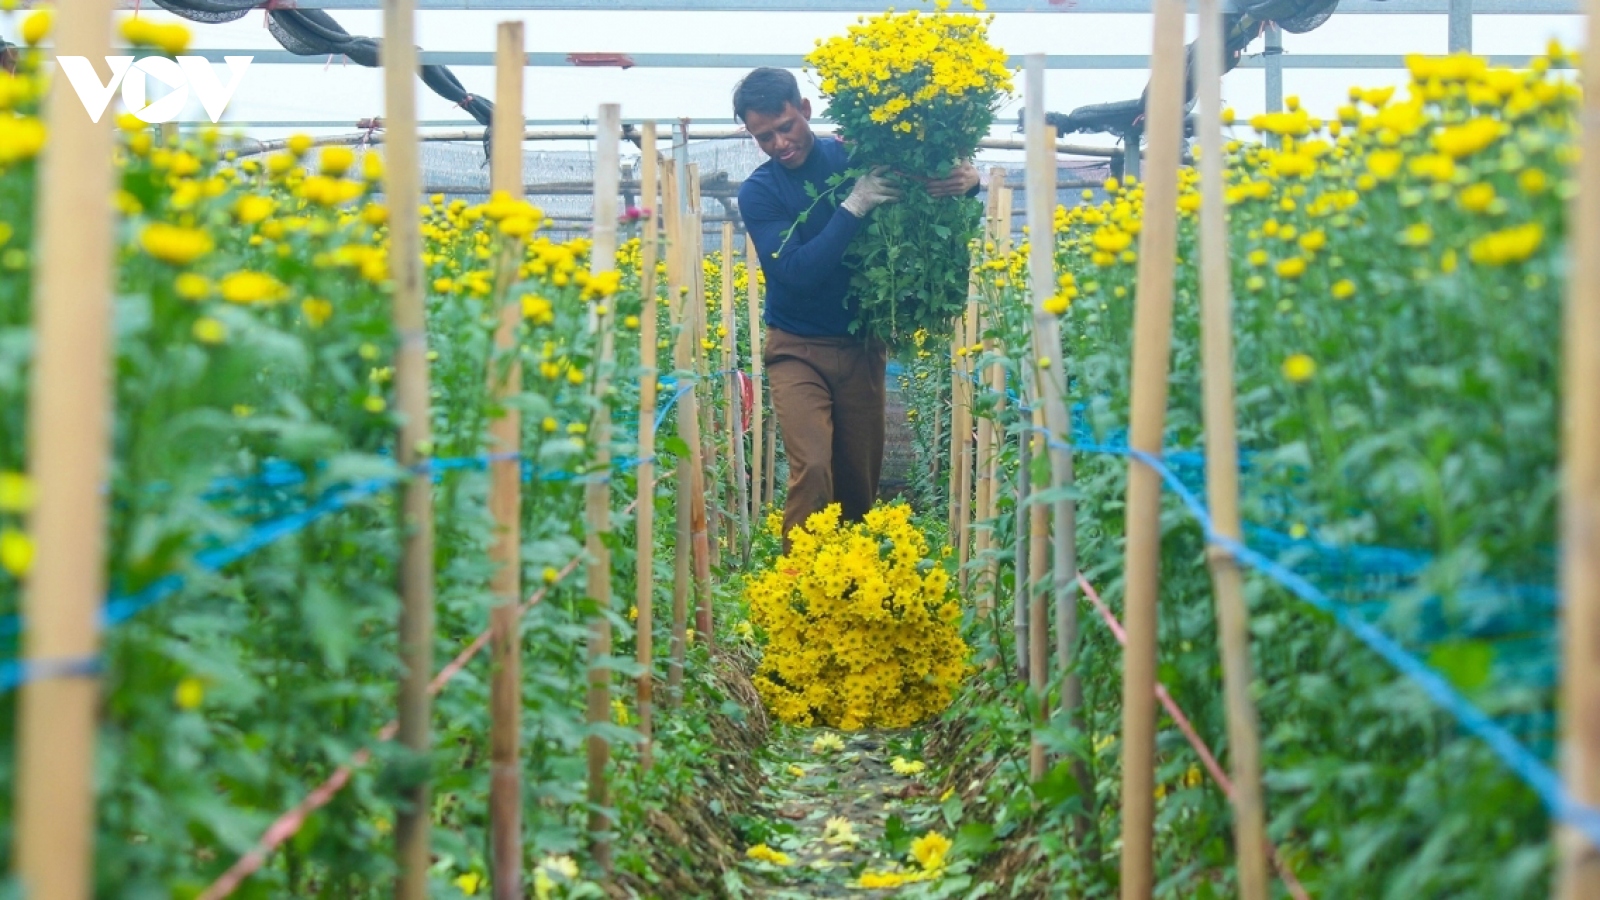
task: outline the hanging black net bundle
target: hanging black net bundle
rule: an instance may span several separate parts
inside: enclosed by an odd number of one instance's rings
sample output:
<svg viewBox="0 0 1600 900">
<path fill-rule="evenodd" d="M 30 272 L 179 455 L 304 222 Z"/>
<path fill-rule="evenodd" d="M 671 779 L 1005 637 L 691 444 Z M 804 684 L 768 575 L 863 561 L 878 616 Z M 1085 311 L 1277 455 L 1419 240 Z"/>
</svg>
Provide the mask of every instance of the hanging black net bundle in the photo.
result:
<svg viewBox="0 0 1600 900">
<path fill-rule="evenodd" d="M 1306 33 L 1322 25 L 1336 10 L 1339 0 L 1239 0 L 1237 6 L 1242 11 L 1224 16 L 1224 72 L 1230 72 L 1238 66 L 1245 48 L 1263 33 L 1267 24 L 1272 23 L 1291 33 Z M 1060 135 L 1080 133 L 1106 133 L 1122 138 L 1142 132 L 1149 87 L 1138 99 L 1084 106 L 1069 113 L 1047 113 L 1046 120 Z M 1186 92 L 1184 112 L 1186 119 L 1196 98 L 1197 42 L 1186 47 Z"/>
</svg>

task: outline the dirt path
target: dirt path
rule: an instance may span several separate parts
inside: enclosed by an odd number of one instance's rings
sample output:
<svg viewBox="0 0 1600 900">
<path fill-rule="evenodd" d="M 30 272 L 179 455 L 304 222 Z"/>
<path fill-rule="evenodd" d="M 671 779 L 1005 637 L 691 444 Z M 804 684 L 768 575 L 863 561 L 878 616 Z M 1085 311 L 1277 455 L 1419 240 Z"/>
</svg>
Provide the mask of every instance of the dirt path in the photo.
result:
<svg viewBox="0 0 1600 900">
<path fill-rule="evenodd" d="M 905 884 L 931 885 L 945 855 L 939 836 L 928 837 L 929 831 L 949 836 L 939 800 L 917 753 L 921 736 L 917 731 L 841 733 L 822 729 L 777 729 L 761 763 L 766 779 L 756 817 L 744 825 L 756 858 L 745 858 L 739 877 L 753 896 L 772 899 L 907 896 Z M 870 885 L 880 876 L 887 882 L 906 881 L 876 890 L 863 886 L 863 874 Z"/>
</svg>

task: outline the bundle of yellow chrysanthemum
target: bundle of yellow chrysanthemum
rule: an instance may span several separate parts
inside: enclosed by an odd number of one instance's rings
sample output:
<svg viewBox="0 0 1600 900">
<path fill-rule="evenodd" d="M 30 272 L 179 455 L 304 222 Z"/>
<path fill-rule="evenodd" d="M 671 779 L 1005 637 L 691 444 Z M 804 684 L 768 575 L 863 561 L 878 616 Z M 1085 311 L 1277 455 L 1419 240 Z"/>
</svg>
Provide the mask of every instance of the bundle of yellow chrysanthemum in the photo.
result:
<svg viewBox="0 0 1600 900">
<path fill-rule="evenodd" d="M 859 21 L 845 34 L 820 43 L 807 59 L 829 101 L 828 112 L 850 145 L 852 167 L 863 171 L 884 164 L 906 176 L 905 200 L 874 212 L 875 228 L 863 230 L 851 248 L 856 274 L 853 286 L 861 301 L 857 331 L 899 344 L 921 327 L 942 337 L 966 301 L 969 244 L 981 225 L 982 205 L 972 198 L 930 198 L 920 182 L 946 176 L 959 161 L 971 158 L 989 130 L 1002 99 L 1012 89 L 1005 54 L 987 41 L 988 17 L 948 12 L 949 0 L 938 0 L 936 13 L 892 12 Z M 966 0 L 974 10 L 982 10 L 982 0 Z"/>
<path fill-rule="evenodd" d="M 912 522 L 910 507 L 900 504 L 873 508 L 861 523 L 841 527 L 837 504 L 815 514 L 791 534 L 792 550 L 747 583 L 752 619 L 766 633 L 766 648 L 754 682 L 769 709 L 783 721 L 800 725 L 824 725 L 850 730 L 868 727 L 906 727 L 944 710 L 967 669 L 968 649 L 959 632 L 960 609 L 945 569 L 929 555 L 928 542 Z"/>
</svg>

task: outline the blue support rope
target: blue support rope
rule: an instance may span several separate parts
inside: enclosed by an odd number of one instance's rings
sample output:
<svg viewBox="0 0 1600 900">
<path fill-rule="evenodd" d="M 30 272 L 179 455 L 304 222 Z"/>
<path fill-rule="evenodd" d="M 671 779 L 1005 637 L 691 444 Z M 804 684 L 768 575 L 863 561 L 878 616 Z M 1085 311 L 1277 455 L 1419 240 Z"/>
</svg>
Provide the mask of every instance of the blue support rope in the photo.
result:
<svg viewBox="0 0 1600 900">
<path fill-rule="evenodd" d="M 401 480 L 401 472 L 334 489 L 305 509 L 253 527 L 238 541 L 197 553 L 194 558 L 195 572 L 212 573 L 359 501 Z M 185 573 L 170 573 L 131 595 L 112 594 L 102 612 L 103 627 L 112 628 L 179 592 L 190 579 Z M 0 662 L 0 695 L 36 678 L 63 676 L 65 663 L 42 664 L 38 661 L 12 660 Z M 486 468 L 491 462 L 521 458 L 520 453 L 502 453 L 431 460 L 416 467 L 417 473 L 430 472 L 436 477 L 447 471 Z M 304 474 L 290 465 L 270 460 L 261 481 L 235 479 L 222 488 L 267 485 L 275 487 L 291 486 L 304 482 Z M 550 482 L 577 480 L 594 476 L 562 471 L 538 473 L 525 462 L 525 477 Z M 11 637 L 21 633 L 24 624 L 21 616 L 0 617 L 0 637 Z M 692 389 L 692 385 L 680 387 L 659 410 L 655 421 L 658 429 L 680 398 Z M 620 457 L 612 462 L 612 469 L 625 472 L 657 457 Z M 75 665 L 98 667 L 98 660 L 67 661 Z"/>
<path fill-rule="evenodd" d="M 97 656 L 74 659 L 53 659 L 7 660 L 0 664 L 0 694 L 7 693 L 30 681 L 76 677 L 98 677 L 102 668 L 102 662 Z"/>
<path fill-rule="evenodd" d="M 1576 802 L 1566 793 L 1559 777 L 1503 727 L 1459 694 L 1445 678 L 1402 648 L 1397 642 L 1335 601 L 1298 574 L 1244 544 L 1218 533 L 1205 505 L 1158 456 L 1127 447 L 1062 442 L 1045 429 L 1034 428 L 1054 449 L 1131 458 L 1151 468 L 1177 495 L 1202 529 L 1208 543 L 1225 551 L 1329 617 L 1414 682 L 1469 733 L 1483 741 L 1504 765 L 1537 794 L 1553 817 L 1582 832 L 1594 844 L 1600 847 L 1600 811 Z M 213 572 L 372 495 L 400 479 L 399 474 L 366 480 L 335 490 L 302 511 L 253 527 L 240 541 L 197 553 L 194 562 L 198 572 Z M 103 663 L 97 658 L 58 660 L 7 660 L 0 664 L 0 694 L 11 691 L 28 681 L 41 678 L 98 676 Z M 111 598 L 103 612 L 105 627 L 112 627 L 180 591 L 188 576 L 173 572 L 132 595 Z M 430 461 L 417 468 L 435 474 L 454 469 L 486 467 L 492 461 L 518 458 L 521 454 L 505 453 Z M 303 472 L 269 469 L 258 483 L 284 487 L 303 481 Z M 657 414 L 655 424 L 658 429 L 676 402 L 693 388 L 692 384 L 679 388 Z M 21 619 L 15 616 L 0 620 L 0 636 L 20 633 Z M 644 461 L 623 457 L 614 462 L 614 467 L 625 470 Z M 544 474 L 543 480 L 563 480 L 578 477 L 570 472 Z M 730 374 L 740 370 L 728 369 L 715 374 Z"/>
<path fill-rule="evenodd" d="M 1421 688 L 1426 695 L 1470 734 L 1483 742 L 1513 775 L 1531 788 L 1555 819 L 1582 832 L 1591 843 L 1600 848 L 1600 811 L 1577 802 L 1567 794 L 1559 776 L 1495 720 L 1464 698 L 1443 676 L 1402 648 L 1397 642 L 1332 599 L 1299 574 L 1246 545 L 1219 533 L 1204 503 L 1158 456 L 1128 447 L 1064 443 L 1045 429 L 1031 428 L 1046 438 L 1050 447 L 1071 452 L 1118 456 L 1133 459 L 1150 468 L 1172 489 L 1201 528 L 1208 543 L 1223 550 L 1327 616 Z"/>
</svg>

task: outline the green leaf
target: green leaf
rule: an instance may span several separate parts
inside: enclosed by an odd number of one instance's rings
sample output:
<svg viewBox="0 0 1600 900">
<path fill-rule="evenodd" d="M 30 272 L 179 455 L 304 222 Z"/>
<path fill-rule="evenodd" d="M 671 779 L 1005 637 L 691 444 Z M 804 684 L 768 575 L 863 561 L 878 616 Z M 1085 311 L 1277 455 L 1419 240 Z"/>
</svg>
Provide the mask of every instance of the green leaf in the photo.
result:
<svg viewBox="0 0 1600 900">
<path fill-rule="evenodd" d="M 1040 780 L 1032 785 L 1033 794 L 1040 802 L 1050 806 L 1058 806 L 1078 801 L 1081 795 L 1081 789 L 1073 773 L 1070 759 L 1059 762 Z"/>
<path fill-rule="evenodd" d="M 1035 453 L 1030 460 L 1030 480 L 1033 486 L 1037 489 L 1050 484 L 1051 472 L 1051 463 L 1047 453 Z"/>
<path fill-rule="evenodd" d="M 957 828 L 964 812 L 964 804 L 959 795 L 952 795 L 949 799 L 945 800 L 941 806 L 941 812 L 947 826 L 953 830 Z"/>
<path fill-rule="evenodd" d="M 898 815 L 890 815 L 885 822 L 882 841 L 891 856 L 896 857 L 902 857 L 908 853 L 914 836 L 902 817 Z"/>
<path fill-rule="evenodd" d="M 1439 644 L 1431 649 L 1428 656 L 1429 665 L 1442 674 L 1456 687 L 1467 693 L 1473 693 L 1489 683 L 1494 656 L 1494 647 L 1485 641 L 1467 640 Z"/>
<path fill-rule="evenodd" d="M 311 575 L 300 594 L 300 611 L 308 632 L 321 650 L 328 665 L 336 671 L 343 671 L 356 635 L 355 612 L 352 604 L 327 587 L 321 579 Z"/>
<path fill-rule="evenodd" d="M 992 845 L 995 833 L 993 826 L 988 823 L 976 821 L 961 826 L 954 836 L 951 855 L 964 858 L 979 857 L 987 853 Z"/>
</svg>

